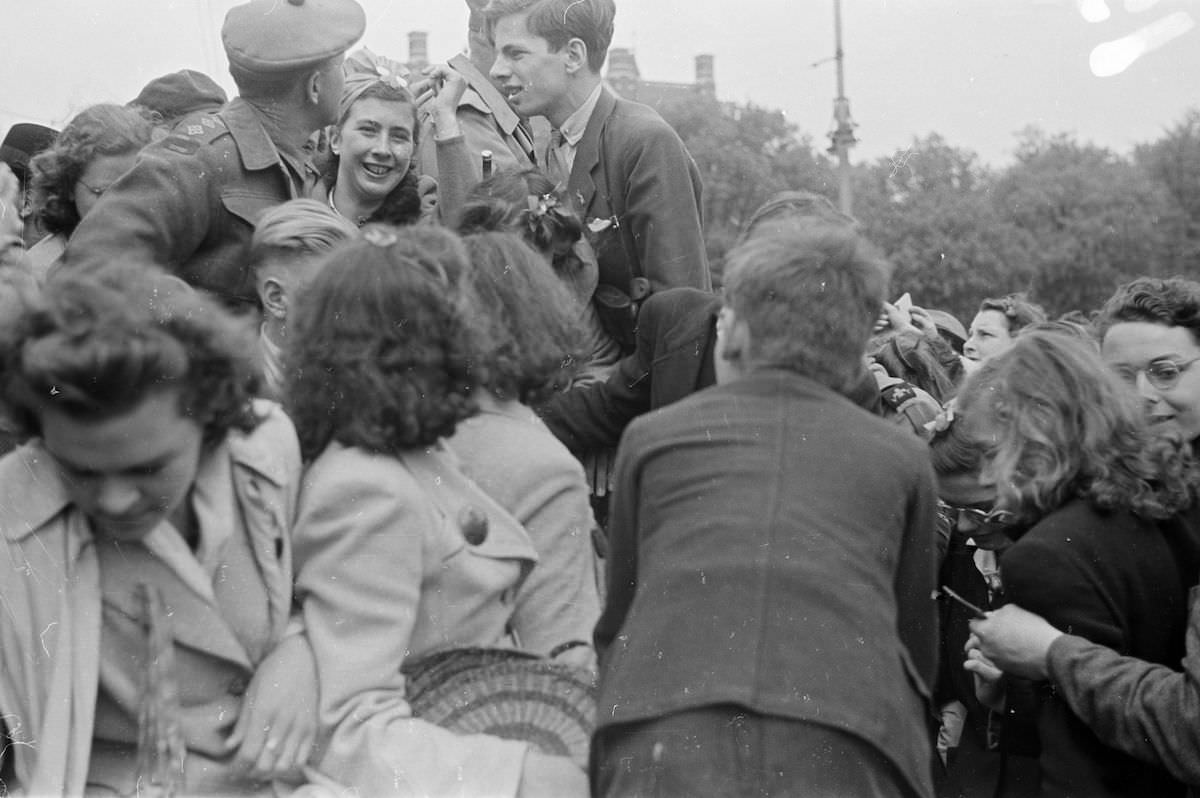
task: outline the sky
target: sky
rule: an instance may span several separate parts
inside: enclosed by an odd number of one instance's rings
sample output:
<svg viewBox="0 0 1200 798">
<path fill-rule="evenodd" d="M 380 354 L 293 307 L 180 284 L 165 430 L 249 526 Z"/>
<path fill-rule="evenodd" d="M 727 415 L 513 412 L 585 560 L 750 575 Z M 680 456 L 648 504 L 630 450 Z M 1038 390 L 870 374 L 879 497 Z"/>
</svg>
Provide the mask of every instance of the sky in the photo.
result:
<svg viewBox="0 0 1200 798">
<path fill-rule="evenodd" d="M 1127 153 L 1137 144 L 1154 140 L 1200 103 L 1200 0 L 842 0 L 845 85 L 859 140 L 851 160 L 903 159 L 914 138 L 937 132 L 951 145 L 976 152 L 984 163 L 1000 166 L 1011 160 L 1017 132 L 1031 125 Z M 59 127 L 75 112 L 96 101 L 128 102 L 150 78 L 186 67 L 207 72 L 232 91 L 219 35 L 222 18 L 236 0 L 6 0 L 0 43 L 0 131 L 17 121 L 37 121 Z M 817 147 L 826 147 L 836 89 L 833 0 L 616 0 L 618 12 L 613 46 L 633 48 L 644 79 L 687 82 L 693 78 L 695 54 L 713 53 L 718 98 L 780 109 Z M 467 10 L 463 0 L 361 0 L 369 22 L 362 44 L 398 60 L 408 60 L 407 32 L 427 31 L 431 58 L 444 61 L 465 46 Z"/>
</svg>

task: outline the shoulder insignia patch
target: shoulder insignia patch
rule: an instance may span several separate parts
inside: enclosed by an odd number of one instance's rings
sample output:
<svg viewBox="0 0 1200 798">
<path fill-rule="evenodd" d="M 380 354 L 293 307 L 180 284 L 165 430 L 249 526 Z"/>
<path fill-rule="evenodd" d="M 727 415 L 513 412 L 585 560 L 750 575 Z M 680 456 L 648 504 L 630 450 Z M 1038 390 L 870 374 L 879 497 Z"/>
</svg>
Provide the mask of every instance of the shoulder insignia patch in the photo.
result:
<svg viewBox="0 0 1200 798">
<path fill-rule="evenodd" d="M 892 410 L 897 411 L 901 410 L 904 404 L 916 398 L 916 394 L 913 386 L 906 382 L 901 382 L 881 391 L 881 398 Z"/>
<path fill-rule="evenodd" d="M 163 146 L 170 151 L 185 155 L 192 155 L 200 148 L 201 142 L 195 139 L 179 135 L 172 135 L 163 140 Z"/>
</svg>

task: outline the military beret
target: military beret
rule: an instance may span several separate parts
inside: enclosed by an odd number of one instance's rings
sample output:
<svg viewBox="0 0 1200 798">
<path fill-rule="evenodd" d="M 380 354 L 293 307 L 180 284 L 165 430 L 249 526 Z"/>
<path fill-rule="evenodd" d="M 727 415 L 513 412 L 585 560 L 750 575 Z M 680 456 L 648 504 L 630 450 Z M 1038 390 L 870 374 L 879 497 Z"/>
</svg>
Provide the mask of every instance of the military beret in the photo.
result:
<svg viewBox="0 0 1200 798">
<path fill-rule="evenodd" d="M 314 65 L 345 52 L 362 36 L 365 28 L 365 15 L 360 5 L 354 0 L 253 0 L 228 10 L 222 29 L 222 41 L 231 65 L 251 74 L 271 74 L 291 71 Z"/>
<path fill-rule="evenodd" d="M 43 125 L 32 123 L 17 123 L 10 128 L 0 146 L 0 162 L 6 163 L 23 182 L 27 178 L 28 164 L 31 158 L 49 147 L 57 135 L 57 131 Z"/>
<path fill-rule="evenodd" d="M 128 105 L 138 105 L 157 112 L 168 122 L 183 116 L 193 111 L 220 107 L 227 102 L 226 92 L 211 78 L 201 72 L 186 69 L 158 77 L 149 82 Z"/>
</svg>

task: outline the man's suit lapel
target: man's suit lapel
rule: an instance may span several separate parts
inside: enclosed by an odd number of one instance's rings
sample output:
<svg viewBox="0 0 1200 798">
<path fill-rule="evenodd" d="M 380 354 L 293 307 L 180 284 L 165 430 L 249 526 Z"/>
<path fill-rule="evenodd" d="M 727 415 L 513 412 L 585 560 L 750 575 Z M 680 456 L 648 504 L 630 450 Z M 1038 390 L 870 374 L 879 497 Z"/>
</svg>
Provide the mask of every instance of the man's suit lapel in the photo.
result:
<svg viewBox="0 0 1200 798">
<path fill-rule="evenodd" d="M 600 162 L 602 133 L 615 108 L 616 98 L 607 87 L 603 87 L 599 98 L 578 145 L 572 170 L 568 183 L 568 195 L 570 202 L 576 203 L 580 213 L 586 216 L 597 190 L 594 174 Z"/>
</svg>

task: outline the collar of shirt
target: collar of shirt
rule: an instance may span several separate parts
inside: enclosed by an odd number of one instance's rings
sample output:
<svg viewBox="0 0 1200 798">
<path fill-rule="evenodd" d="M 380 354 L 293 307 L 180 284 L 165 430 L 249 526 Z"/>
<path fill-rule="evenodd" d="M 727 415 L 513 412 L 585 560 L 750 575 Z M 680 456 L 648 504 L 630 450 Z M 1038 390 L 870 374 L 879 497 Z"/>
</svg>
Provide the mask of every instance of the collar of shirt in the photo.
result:
<svg viewBox="0 0 1200 798">
<path fill-rule="evenodd" d="M 602 84 L 598 83 L 585 102 L 568 117 L 558 131 L 561 135 L 565 144 L 569 147 L 572 156 L 586 130 L 587 125 L 600 97 L 602 89 Z"/>
</svg>

